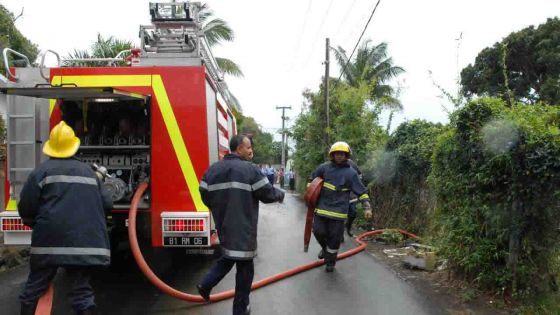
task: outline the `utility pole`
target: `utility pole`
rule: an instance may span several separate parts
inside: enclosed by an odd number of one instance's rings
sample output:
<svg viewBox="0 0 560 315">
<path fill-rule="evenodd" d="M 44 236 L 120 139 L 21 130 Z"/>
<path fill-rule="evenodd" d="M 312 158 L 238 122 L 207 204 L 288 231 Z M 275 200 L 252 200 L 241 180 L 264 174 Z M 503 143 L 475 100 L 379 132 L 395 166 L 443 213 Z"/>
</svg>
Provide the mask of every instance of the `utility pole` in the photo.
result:
<svg viewBox="0 0 560 315">
<path fill-rule="evenodd" d="M 329 145 L 330 141 L 329 137 L 330 131 L 330 122 L 329 111 L 330 113 L 329 104 L 329 66 L 330 60 L 329 62 L 330 52 L 330 42 L 329 38 L 326 38 L 326 55 L 325 66 L 324 89 L 325 100 L 326 122 L 327 129 L 326 136 L 326 140 L 327 146 Z"/>
<path fill-rule="evenodd" d="M 285 121 L 289 118 L 285 116 L 285 110 L 287 109 L 291 109 L 291 106 L 277 106 L 276 109 L 281 109 L 282 111 L 282 132 L 281 159 L 281 164 L 285 171 L 286 161 L 286 149 L 287 139 L 285 127 Z"/>
</svg>

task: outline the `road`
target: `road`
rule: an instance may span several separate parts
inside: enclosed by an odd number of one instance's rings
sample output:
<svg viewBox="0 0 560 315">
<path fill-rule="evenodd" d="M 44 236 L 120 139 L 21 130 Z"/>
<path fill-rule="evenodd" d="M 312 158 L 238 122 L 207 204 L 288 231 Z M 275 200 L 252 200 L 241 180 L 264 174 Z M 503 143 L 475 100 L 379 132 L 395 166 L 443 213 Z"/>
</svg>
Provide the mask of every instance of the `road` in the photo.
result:
<svg viewBox="0 0 560 315">
<path fill-rule="evenodd" d="M 365 314 L 370 315 L 381 314 L 449 314 L 444 310 L 439 308 L 426 297 L 396 275 L 365 251 L 337 263 L 336 272 L 327 274 L 322 266 L 254 291 L 251 295 L 252 314 Z M 100 314 L 231 314 L 232 300 L 205 305 L 185 302 L 166 296 L 150 284 L 138 270 L 133 260 L 118 268 L 96 272 L 92 281 Z M 304 204 L 293 194 L 287 193 L 284 204 L 261 205 L 259 223 L 259 255 L 255 260 L 255 281 L 314 260 L 319 250 L 317 243 L 313 240 L 308 253 L 302 253 L 302 237 L 305 213 Z M 177 254 L 171 255 L 159 251 L 150 253 L 146 258 L 163 280 L 180 290 L 195 294 L 195 284 L 211 266 L 212 261 L 210 257 L 187 258 Z M 28 266 L 22 266 L 11 271 L 0 274 L 0 302 L 2 306 L 2 314 L 19 314 L 17 296 L 26 278 Z M 67 289 L 64 274 L 61 270 L 55 284 L 55 302 L 53 314 L 72 314 L 65 298 Z M 214 289 L 213 293 L 228 290 L 234 287 L 235 272 L 233 271 Z M 343 245 L 343 250 L 355 246 L 354 241 L 348 240 Z"/>
</svg>

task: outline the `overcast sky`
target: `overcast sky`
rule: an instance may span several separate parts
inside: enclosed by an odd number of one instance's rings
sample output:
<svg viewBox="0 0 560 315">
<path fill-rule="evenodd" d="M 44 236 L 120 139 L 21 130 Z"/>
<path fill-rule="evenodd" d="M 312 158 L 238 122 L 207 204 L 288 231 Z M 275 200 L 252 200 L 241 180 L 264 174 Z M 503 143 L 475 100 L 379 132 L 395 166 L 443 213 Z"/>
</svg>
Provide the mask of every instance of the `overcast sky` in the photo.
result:
<svg viewBox="0 0 560 315">
<path fill-rule="evenodd" d="M 301 92 L 306 88 L 317 90 L 324 71 L 322 63 L 325 57 L 325 37 L 330 37 L 332 46 L 341 46 L 350 53 L 360 35 L 377 0 L 285 0 L 281 1 L 209 0 L 208 3 L 217 16 L 227 21 L 235 32 L 235 41 L 218 47 L 213 51 L 215 56 L 230 58 L 239 64 L 245 75 L 243 79 L 227 78 L 230 89 L 241 102 L 244 113 L 255 118 L 266 131 L 274 132 L 281 127 L 280 111 L 275 107 L 291 105 L 290 117 L 295 118 L 300 111 L 302 100 Z M 395 64 L 407 70 L 398 79 L 404 87 L 401 98 L 405 110 L 394 119 L 394 124 L 417 118 L 446 123 L 448 117 L 443 108 L 453 108 L 450 103 L 439 97 L 441 93 L 433 84 L 428 73 L 431 69 L 435 81 L 450 92 L 456 92 L 456 80 L 460 69 L 473 62 L 478 52 L 500 40 L 510 33 L 532 25 L 543 24 L 547 18 L 560 15 L 560 0 L 534 0 L 530 1 L 508 0 L 382 0 L 364 36 L 375 43 L 388 42 L 388 51 Z M 23 16 L 15 22 L 19 30 L 42 50 L 50 49 L 65 55 L 75 49 L 87 49 L 98 34 L 131 40 L 139 45 L 138 32 L 139 24 L 149 24 L 148 0 L 121 0 L 71 1 L 0 0 L 10 10 L 16 15 L 25 7 Z M 330 76 L 338 77 L 338 69 L 333 61 Z"/>
</svg>

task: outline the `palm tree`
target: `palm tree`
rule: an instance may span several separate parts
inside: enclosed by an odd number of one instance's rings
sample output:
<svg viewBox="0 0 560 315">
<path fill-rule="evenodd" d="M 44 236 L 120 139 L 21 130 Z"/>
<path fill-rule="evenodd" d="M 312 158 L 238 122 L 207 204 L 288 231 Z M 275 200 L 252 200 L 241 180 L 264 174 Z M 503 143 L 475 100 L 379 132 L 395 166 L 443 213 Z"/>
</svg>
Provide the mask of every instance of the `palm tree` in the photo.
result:
<svg viewBox="0 0 560 315">
<path fill-rule="evenodd" d="M 366 40 L 358 49 L 354 60 L 350 60 L 343 48 L 339 46 L 334 50 L 336 58 L 343 72 L 343 77 L 348 84 L 356 87 L 365 82 L 372 85 L 371 97 L 371 101 L 383 107 L 392 111 L 398 111 L 402 110 L 402 105 L 396 96 L 396 92 L 393 87 L 386 83 L 405 71 L 403 68 L 393 65 L 392 57 L 387 57 L 387 43 L 383 42 L 377 45 L 371 46 L 371 40 Z"/>
<path fill-rule="evenodd" d="M 67 58 L 63 63 L 64 66 L 77 66 L 84 67 L 103 66 L 107 66 L 108 62 L 93 62 L 73 61 L 72 59 L 106 58 L 114 58 L 119 52 L 133 48 L 133 43 L 130 41 L 116 39 L 112 36 L 105 38 L 100 34 L 98 34 L 97 41 L 92 44 L 90 51 L 84 50 L 79 50 L 75 49 L 73 53 L 69 54 Z M 116 63 L 119 65 L 124 66 L 126 62 L 122 61 Z"/>
<path fill-rule="evenodd" d="M 212 47 L 224 41 L 234 41 L 234 32 L 224 20 L 215 17 L 213 12 L 205 2 L 200 7 L 198 15 L 199 20 L 202 25 L 202 32 L 204 33 L 210 47 Z M 226 58 L 216 57 L 216 62 L 222 71 L 227 74 L 238 77 L 243 77 L 243 74 L 239 66 L 231 60 Z"/>
</svg>

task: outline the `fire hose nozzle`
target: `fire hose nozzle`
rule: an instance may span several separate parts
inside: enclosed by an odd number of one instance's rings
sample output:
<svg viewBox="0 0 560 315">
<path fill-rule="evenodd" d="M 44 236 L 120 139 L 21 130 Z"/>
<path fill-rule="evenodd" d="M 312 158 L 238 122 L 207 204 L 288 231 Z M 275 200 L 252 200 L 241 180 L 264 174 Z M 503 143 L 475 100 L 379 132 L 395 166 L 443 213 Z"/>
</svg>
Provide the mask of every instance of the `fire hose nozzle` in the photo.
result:
<svg viewBox="0 0 560 315">
<path fill-rule="evenodd" d="M 103 166 L 100 166 L 95 163 L 93 163 L 92 166 L 93 168 L 100 180 L 103 180 L 107 178 L 112 178 L 112 177 L 108 172 L 107 168 Z"/>
</svg>

